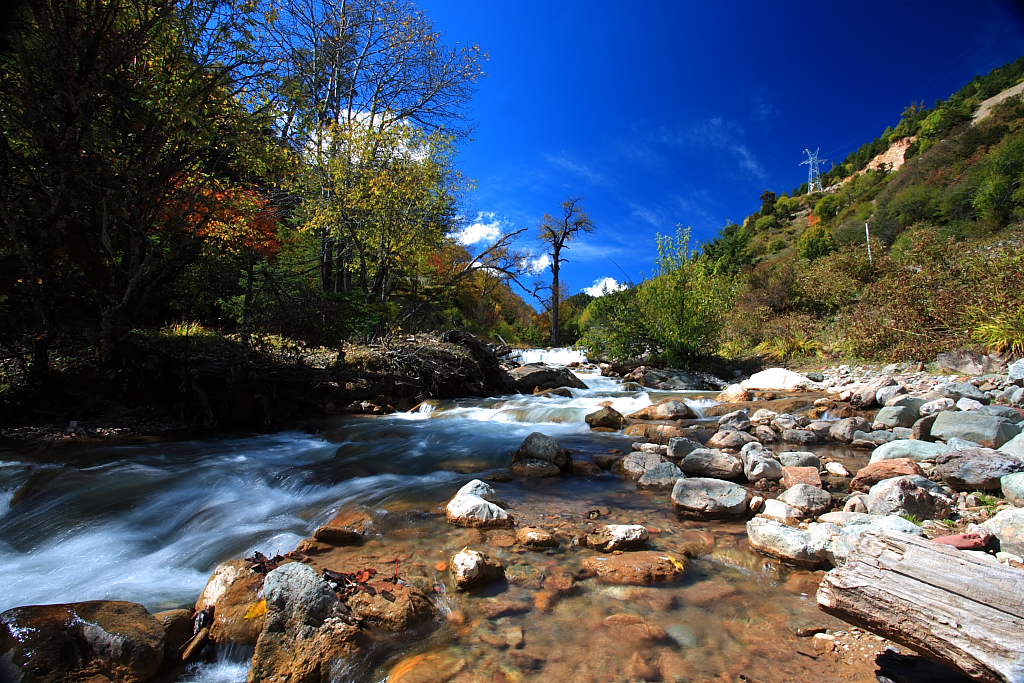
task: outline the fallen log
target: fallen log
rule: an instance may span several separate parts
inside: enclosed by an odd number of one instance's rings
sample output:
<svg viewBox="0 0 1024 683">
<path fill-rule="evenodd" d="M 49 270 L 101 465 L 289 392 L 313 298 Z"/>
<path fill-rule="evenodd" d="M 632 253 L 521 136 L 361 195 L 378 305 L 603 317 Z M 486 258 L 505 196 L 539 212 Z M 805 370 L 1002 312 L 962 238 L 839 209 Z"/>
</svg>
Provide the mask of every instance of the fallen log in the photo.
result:
<svg viewBox="0 0 1024 683">
<path fill-rule="evenodd" d="M 964 551 L 905 534 L 864 532 L 845 564 L 827 573 L 820 584 L 816 599 L 821 610 L 910 648 L 927 657 L 960 670 L 977 681 L 1024 683 L 1024 571 L 999 565 L 994 558 Z"/>
</svg>

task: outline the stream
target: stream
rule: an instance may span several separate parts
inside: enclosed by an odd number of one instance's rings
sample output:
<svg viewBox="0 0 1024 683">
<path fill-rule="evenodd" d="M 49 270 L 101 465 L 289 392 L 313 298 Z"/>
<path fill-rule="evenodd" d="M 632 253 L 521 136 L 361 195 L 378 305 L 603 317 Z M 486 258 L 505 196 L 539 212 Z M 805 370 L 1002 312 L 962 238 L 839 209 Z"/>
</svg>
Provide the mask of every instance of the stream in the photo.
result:
<svg viewBox="0 0 1024 683">
<path fill-rule="evenodd" d="M 708 392 L 624 391 L 621 382 L 579 369 L 587 389 L 572 390 L 572 397 L 515 396 L 426 402 L 412 412 L 380 417 L 344 417 L 322 422 L 315 433 L 293 431 L 264 435 L 132 445 L 102 445 L 60 450 L 46 457 L 0 451 L 0 564 L 4 569 L 0 611 L 19 605 L 109 599 L 136 601 L 153 611 L 192 606 L 217 563 L 259 550 L 269 555 L 289 550 L 341 510 L 361 505 L 392 515 L 403 551 L 432 563 L 460 549 L 461 536 L 438 540 L 452 529 L 435 512 L 465 481 L 508 467 L 509 455 L 530 432 L 541 431 L 582 454 L 628 449 L 632 438 L 590 431 L 583 417 L 607 402 L 625 415 L 668 396 L 683 398 L 698 412 L 715 403 Z M 673 643 L 654 659 L 672 657 L 698 681 L 742 669 L 777 673 L 779 681 L 794 665 L 791 647 L 766 637 L 809 621 L 829 623 L 813 606 L 814 574 L 788 569 L 748 550 L 742 523 L 697 523 L 676 521 L 666 492 L 638 492 L 633 484 L 607 472 L 601 476 L 496 483 L 514 513 L 554 519 L 587 514 L 588 509 L 605 505 L 608 519 L 656 528 L 657 548 L 682 548 L 697 532 L 708 535 L 709 552 L 694 562 L 683 585 L 672 588 L 625 588 L 589 585 L 545 614 L 511 617 L 526 628 L 527 649 L 578 646 L 594 667 L 609 665 L 593 649 L 593 625 L 616 611 L 658 615 Z M 371 680 L 383 680 L 398 657 L 429 648 L 455 654 L 497 671 L 513 666 L 509 650 L 483 651 L 452 627 L 443 626 L 422 641 L 380 663 Z M 207 683 L 245 681 L 247 653 L 224 651 L 215 660 L 191 666 L 180 680 Z M 588 680 L 578 660 L 559 657 L 532 666 L 538 680 Z M 587 360 L 576 350 L 522 351 L 521 361 L 564 365 Z M 525 588 L 510 585 L 511 597 L 530 598 Z M 517 561 L 513 550 L 499 546 L 497 552 Z M 550 550 L 543 561 L 559 560 Z"/>
</svg>

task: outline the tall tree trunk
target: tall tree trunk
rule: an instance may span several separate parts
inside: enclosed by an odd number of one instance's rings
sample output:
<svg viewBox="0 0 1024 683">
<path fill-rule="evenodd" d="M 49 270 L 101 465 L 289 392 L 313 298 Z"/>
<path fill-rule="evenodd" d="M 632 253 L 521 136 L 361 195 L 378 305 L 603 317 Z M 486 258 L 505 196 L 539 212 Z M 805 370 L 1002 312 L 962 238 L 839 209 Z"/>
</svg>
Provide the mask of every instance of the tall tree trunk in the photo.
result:
<svg viewBox="0 0 1024 683">
<path fill-rule="evenodd" d="M 332 284 L 334 241 L 325 231 L 321 238 L 321 252 L 320 256 L 321 262 L 321 288 L 323 292 L 330 292 Z"/>
<path fill-rule="evenodd" d="M 554 261 L 553 259 L 552 270 L 553 277 L 552 284 L 552 295 L 551 300 L 552 304 L 551 317 L 552 322 L 551 339 L 551 344 L 554 348 L 559 346 L 560 331 L 559 326 L 560 289 L 559 282 L 559 262 L 560 250 L 556 247 L 553 251 Z"/>
</svg>

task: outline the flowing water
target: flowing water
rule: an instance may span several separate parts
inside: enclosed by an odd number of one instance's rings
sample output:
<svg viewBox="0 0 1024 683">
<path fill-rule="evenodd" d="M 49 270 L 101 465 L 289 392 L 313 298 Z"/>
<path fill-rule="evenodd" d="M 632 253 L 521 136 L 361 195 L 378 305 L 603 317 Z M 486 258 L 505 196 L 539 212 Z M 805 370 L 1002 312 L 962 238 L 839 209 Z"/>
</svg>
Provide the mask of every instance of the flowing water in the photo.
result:
<svg viewBox="0 0 1024 683">
<path fill-rule="evenodd" d="M 589 387 L 566 397 L 519 396 L 427 402 L 413 412 L 381 417 L 353 417 L 322 424 L 315 434 L 297 432 L 139 445 L 100 446 L 42 456 L 0 452 L 0 611 L 18 605 L 102 599 L 137 600 L 152 611 L 192 605 L 217 563 L 258 549 L 268 554 L 287 551 L 340 510 L 361 506 L 380 515 L 382 534 L 357 552 L 399 554 L 428 569 L 469 542 L 484 543 L 513 570 L 536 571 L 536 566 L 579 565 L 572 552 L 519 552 L 502 536 L 446 526 L 439 506 L 470 477 L 485 478 L 508 465 L 509 455 L 530 432 L 542 431 L 584 455 L 628 448 L 631 440 L 621 435 L 591 432 L 582 418 L 604 404 L 628 414 L 666 396 L 681 397 L 699 411 L 714 403 L 708 393 L 625 391 L 621 383 L 584 370 L 576 371 Z M 606 522 L 645 524 L 655 530 L 654 547 L 682 553 L 698 539 L 704 550 L 681 585 L 668 588 L 617 589 L 586 582 L 546 613 L 504 617 L 493 623 L 472 619 L 474 596 L 454 606 L 470 614 L 470 622 L 452 622 L 378 663 L 373 680 L 382 680 L 396 659 L 423 651 L 439 652 L 477 670 L 495 671 L 495 680 L 602 680 L 603 671 L 622 670 L 622 639 L 600 629 L 608 614 L 639 613 L 663 625 L 671 638 L 634 667 L 655 666 L 666 657 L 695 681 L 757 670 L 761 680 L 783 680 L 803 664 L 792 660 L 790 641 L 778 646 L 771 637 L 809 620 L 823 622 L 813 605 L 813 573 L 790 571 L 746 549 L 742 523 L 681 523 L 673 517 L 666 492 L 638 492 L 633 484 L 608 473 L 601 476 L 498 483 L 499 493 L 519 520 L 557 528 L 599 509 Z M 244 654 L 220 652 L 217 659 L 191 668 L 181 680 L 224 683 L 245 680 Z M 585 361 L 577 350 L 522 351 L 521 361 L 565 364 Z M 525 647 L 494 646 L 480 630 L 523 628 Z M 534 585 L 509 585 L 502 598 L 529 600 Z"/>
</svg>

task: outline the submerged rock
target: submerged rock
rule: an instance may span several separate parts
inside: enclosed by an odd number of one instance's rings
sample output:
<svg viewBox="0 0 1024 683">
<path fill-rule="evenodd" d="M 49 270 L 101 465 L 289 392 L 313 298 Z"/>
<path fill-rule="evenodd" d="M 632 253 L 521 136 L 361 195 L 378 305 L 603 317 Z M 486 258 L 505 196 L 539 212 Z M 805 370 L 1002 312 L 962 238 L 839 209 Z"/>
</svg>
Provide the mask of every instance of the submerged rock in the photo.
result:
<svg viewBox="0 0 1024 683">
<path fill-rule="evenodd" d="M 623 585 L 647 585 L 675 581 L 682 577 L 686 567 L 684 558 L 657 551 L 638 551 L 617 555 L 590 557 L 583 560 L 583 567 L 594 574 L 600 582 Z"/>
<path fill-rule="evenodd" d="M 78 681 L 126 683 L 143 683 L 156 675 L 164 661 L 165 647 L 165 633 L 161 623 L 140 604 L 120 601 L 89 601 L 76 603 L 17 607 L 0 613 L 0 679 L 28 683 L 61 683 L 65 681 Z"/>
</svg>

